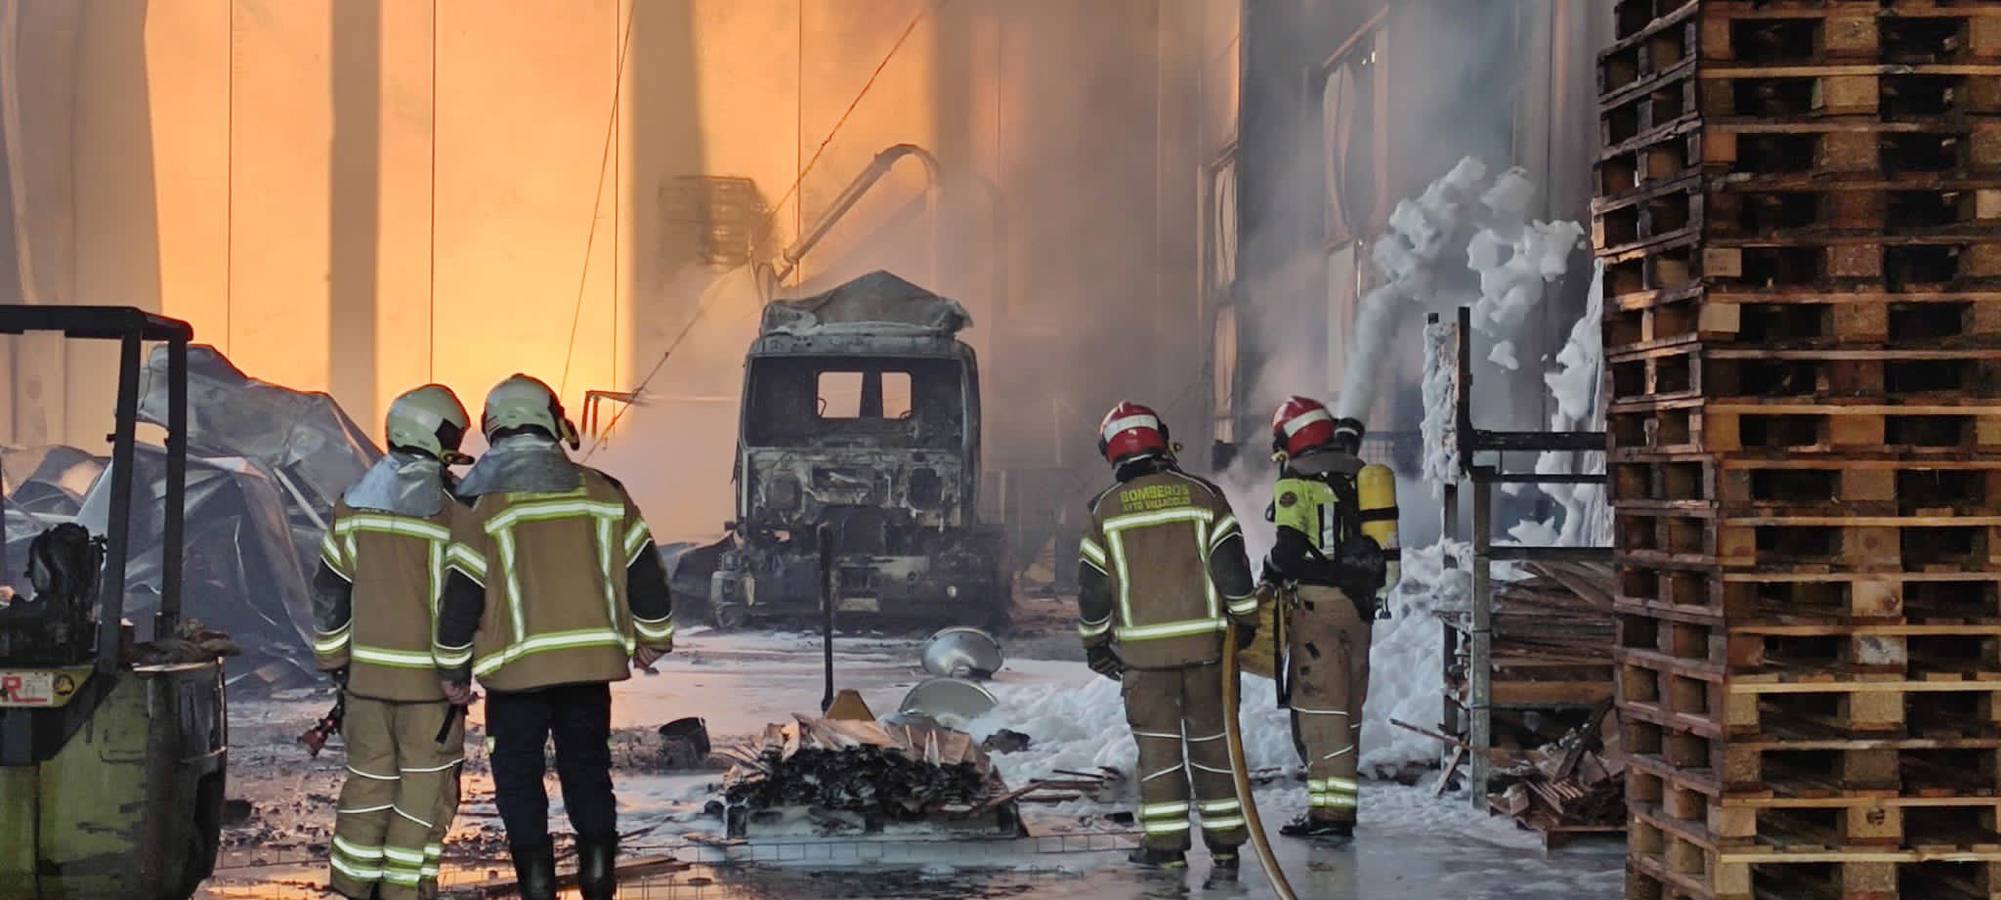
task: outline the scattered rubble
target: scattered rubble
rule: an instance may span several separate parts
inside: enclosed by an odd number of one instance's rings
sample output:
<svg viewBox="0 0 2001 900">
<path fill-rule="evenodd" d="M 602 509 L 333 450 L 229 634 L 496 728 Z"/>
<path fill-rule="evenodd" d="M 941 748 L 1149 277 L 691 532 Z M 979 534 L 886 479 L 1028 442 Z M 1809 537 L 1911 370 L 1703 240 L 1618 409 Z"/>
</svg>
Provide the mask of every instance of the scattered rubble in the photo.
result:
<svg viewBox="0 0 2001 900">
<path fill-rule="evenodd" d="M 879 830 L 884 824 L 939 818 L 967 819 L 1003 808 L 1005 789 L 985 752 L 964 732 L 918 725 L 839 720 L 795 715 L 793 724 L 767 726 L 765 733 L 748 745 L 724 751 L 737 762 L 725 778 L 728 832 L 740 838 L 757 814 L 790 809 L 803 812 L 826 830 Z"/>
<path fill-rule="evenodd" d="M 1587 725 L 1572 730 L 1559 741 L 1529 752 L 1515 764 L 1495 769 L 1491 784 L 1499 790 L 1489 795 L 1490 808 L 1513 817 L 1520 825 L 1542 832 L 1546 846 L 1554 846 L 1581 833 L 1624 833 L 1626 815 L 1624 781 L 1625 756 L 1620 746 L 1615 717 L 1608 716 L 1612 703 L 1602 703 Z"/>
</svg>

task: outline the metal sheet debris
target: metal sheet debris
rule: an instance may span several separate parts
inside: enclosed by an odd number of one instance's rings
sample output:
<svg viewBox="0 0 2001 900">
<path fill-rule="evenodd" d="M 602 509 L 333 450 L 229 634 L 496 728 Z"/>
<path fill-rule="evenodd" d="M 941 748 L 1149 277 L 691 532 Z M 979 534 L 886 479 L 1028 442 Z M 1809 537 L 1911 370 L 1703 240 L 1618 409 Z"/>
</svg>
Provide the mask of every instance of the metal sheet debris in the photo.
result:
<svg viewBox="0 0 2001 900">
<path fill-rule="evenodd" d="M 984 687 L 964 679 L 934 677 L 921 682 L 908 692 L 899 706 L 899 714 L 905 717 L 918 717 L 949 728 L 962 728 L 998 705 L 997 699 Z"/>
<path fill-rule="evenodd" d="M 1004 665 L 1004 658 L 999 641 L 986 631 L 970 626 L 956 626 L 943 629 L 933 634 L 924 648 L 922 660 L 925 670 L 935 676 L 951 678 L 988 679 Z"/>
<path fill-rule="evenodd" d="M 365 433 L 324 393 L 298 391 L 249 378 L 211 347 L 197 345 L 189 349 L 189 464 L 186 509 L 184 613 L 228 633 L 245 654 L 231 664 L 232 684 L 245 680 L 276 686 L 311 678 L 309 576 L 318 555 L 318 545 L 337 496 L 382 455 Z M 19 570 L 33 536 L 64 522 L 78 522 L 97 535 L 106 533 L 109 505 L 108 459 L 72 446 L 0 449 L 0 494 L 5 498 L 6 522 L 0 550 L 0 582 L 25 590 Z M 150 621 L 159 601 L 165 456 L 162 448 L 141 444 L 137 449 L 125 614 L 134 623 Z M 164 348 L 154 351 L 141 375 L 140 419 L 158 425 L 167 418 Z"/>
</svg>

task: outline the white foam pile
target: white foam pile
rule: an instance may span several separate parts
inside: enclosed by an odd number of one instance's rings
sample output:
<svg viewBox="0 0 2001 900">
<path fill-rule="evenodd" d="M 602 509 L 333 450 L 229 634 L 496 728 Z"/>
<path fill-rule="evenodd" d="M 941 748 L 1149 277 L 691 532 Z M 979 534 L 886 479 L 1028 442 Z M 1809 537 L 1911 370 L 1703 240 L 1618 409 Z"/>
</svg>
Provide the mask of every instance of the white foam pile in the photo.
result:
<svg viewBox="0 0 2001 900">
<path fill-rule="evenodd" d="M 1390 724 L 1391 717 L 1426 726 L 1436 723 L 1441 694 L 1440 625 L 1433 611 L 1465 608 L 1471 578 L 1465 570 L 1444 568 L 1445 547 L 1435 546 L 1405 550 L 1402 580 L 1391 596 L 1392 619 L 1377 622 L 1372 638 L 1370 691 L 1365 711 L 1361 764 L 1366 775 L 1389 776 L 1412 764 L 1437 760 L 1438 742 Z M 1056 777 L 1056 771 L 1093 772 L 1106 765 L 1131 775 L 1137 763 L 1137 748 L 1127 723 L 1119 684 L 1092 674 L 1057 683 L 996 684 L 991 687 L 1000 705 L 967 728 L 980 741 L 1003 728 L 1031 735 L 1028 750 L 994 757 L 1007 783 L 1018 786 L 1037 778 Z M 1278 768 L 1297 773 L 1303 768 L 1292 741 L 1289 712 L 1277 708 L 1272 680 L 1246 674 L 1240 687 L 1247 762 L 1253 769 Z"/>
<path fill-rule="evenodd" d="M 1433 497 L 1438 497 L 1443 484 L 1458 479 L 1462 464 L 1458 454 L 1456 372 L 1457 320 L 1442 320 L 1427 324 L 1425 331 L 1425 365 L 1421 385 L 1424 414 L 1420 427 L 1423 452 L 1420 476 Z"/>
<path fill-rule="evenodd" d="M 1552 431 L 1602 429 L 1605 420 L 1604 397 L 1601 388 L 1604 359 L 1601 325 L 1603 310 L 1603 264 L 1594 266 L 1594 274 L 1586 309 L 1574 325 L 1565 345 L 1557 354 L 1556 367 L 1543 376 L 1558 406 L 1549 419 Z M 1526 545 L 1603 546 L 1611 544 L 1612 524 L 1608 499 L 1602 484 L 1546 484 L 1539 487 L 1562 507 L 1558 517 L 1547 521 L 1523 521 L 1509 530 L 1509 535 Z M 1595 472 L 1604 470 L 1603 452 L 1571 453 L 1544 452 L 1535 464 L 1537 473 Z"/>
<path fill-rule="evenodd" d="M 1443 696 L 1443 664 L 1440 658 L 1442 626 L 1434 612 L 1469 608 L 1471 574 L 1464 568 L 1448 568 L 1444 565 L 1448 550 L 1462 560 L 1471 557 L 1465 544 L 1449 545 L 1442 542 L 1425 548 L 1404 548 L 1401 557 L 1401 580 L 1388 599 L 1392 618 L 1375 622 L 1371 639 L 1371 681 L 1365 712 L 1361 763 L 1365 772 L 1389 775 L 1409 764 L 1437 760 L 1440 750 L 1439 742 L 1391 724 L 1391 718 L 1430 728 L 1437 725 Z"/>
<path fill-rule="evenodd" d="M 1416 198 L 1399 201 L 1389 220 L 1389 230 L 1372 245 L 1371 259 L 1385 282 L 1361 298 L 1348 368 L 1341 385 L 1340 415 L 1365 419 L 1374 399 L 1387 348 L 1393 344 L 1398 328 L 1413 308 L 1445 299 L 1444 265 L 1460 261 L 1448 251 L 1470 227 L 1462 263 L 1478 277 L 1478 295 L 1465 298 L 1473 304 L 1473 327 L 1496 340 L 1488 358 L 1496 365 L 1511 371 L 1520 368 L 1513 340 L 1552 284 L 1566 273 L 1570 254 L 1583 241 L 1583 226 L 1573 221 L 1542 222 L 1528 215 L 1537 188 L 1520 167 L 1508 169 L 1489 182 L 1487 164 L 1468 156 Z"/>
<path fill-rule="evenodd" d="M 1473 328 L 1496 339 L 1495 352 L 1495 363 L 1514 370 L 1512 339 L 1546 295 L 1548 286 L 1566 274 L 1570 255 L 1583 239 L 1583 226 L 1573 221 L 1544 222 L 1532 219 L 1527 212 L 1537 190 L 1521 168 L 1505 171 L 1480 198 L 1486 214 L 1467 245 L 1467 266 L 1479 276 L 1480 294 L 1472 309 Z"/>
</svg>

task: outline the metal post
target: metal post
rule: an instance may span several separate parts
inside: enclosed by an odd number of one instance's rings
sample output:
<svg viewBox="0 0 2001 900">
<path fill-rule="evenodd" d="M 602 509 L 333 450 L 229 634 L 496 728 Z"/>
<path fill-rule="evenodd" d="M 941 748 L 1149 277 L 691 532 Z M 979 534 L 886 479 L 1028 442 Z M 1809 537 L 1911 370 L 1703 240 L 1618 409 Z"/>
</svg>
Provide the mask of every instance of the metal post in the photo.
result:
<svg viewBox="0 0 2001 900">
<path fill-rule="evenodd" d="M 823 715 L 832 707 L 835 698 L 833 641 L 835 600 L 833 554 L 833 529 L 823 523 L 816 530 L 820 572 L 823 615 L 823 640 L 824 690 L 821 708 Z"/>
<path fill-rule="evenodd" d="M 184 552 L 183 540 L 188 439 L 186 366 L 188 346 L 186 340 L 174 339 L 167 346 L 168 410 L 167 414 L 165 507 L 163 511 L 161 603 L 154 626 L 154 639 L 169 636 L 177 629 L 181 613 Z"/>
<path fill-rule="evenodd" d="M 1488 786 L 1490 771 L 1492 676 L 1491 653 L 1492 625 L 1491 566 L 1492 509 L 1491 500 L 1493 467 L 1472 467 L 1473 489 L 1471 620 L 1468 674 L 1469 685 L 1468 734 L 1471 802 L 1475 808 L 1484 811 L 1488 808 Z"/>
<path fill-rule="evenodd" d="M 107 525 L 108 535 L 104 573 L 98 592 L 98 639 L 97 670 L 105 674 L 115 671 L 118 665 L 121 640 L 128 558 L 130 551 L 130 513 L 133 489 L 139 367 L 141 363 L 141 339 L 136 333 L 122 339 L 114 425 L 111 488 Z"/>
<path fill-rule="evenodd" d="M 1450 674 L 1459 648 L 1457 623 L 1441 618 L 1441 669 L 1442 713 L 1440 722 L 1442 731 L 1449 735 L 1459 736 L 1463 734 L 1456 690 Z M 1443 777 L 1450 778 L 1449 759 L 1454 748 L 1441 745 L 1440 750 L 1441 765 L 1449 769 Z"/>
<path fill-rule="evenodd" d="M 1444 566 L 1449 569 L 1456 569 L 1457 561 L 1450 547 L 1450 542 L 1456 541 L 1459 531 L 1459 483 L 1455 480 L 1446 482 L 1443 488 L 1442 522 L 1441 545 L 1444 549 Z"/>
</svg>

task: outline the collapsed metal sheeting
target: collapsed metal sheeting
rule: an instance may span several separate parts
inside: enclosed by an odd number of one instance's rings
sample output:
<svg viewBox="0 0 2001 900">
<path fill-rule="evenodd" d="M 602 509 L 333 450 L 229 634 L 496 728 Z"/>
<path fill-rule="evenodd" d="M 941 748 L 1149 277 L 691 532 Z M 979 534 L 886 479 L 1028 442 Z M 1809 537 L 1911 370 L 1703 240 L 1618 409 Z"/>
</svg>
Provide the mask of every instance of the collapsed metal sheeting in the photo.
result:
<svg viewBox="0 0 2001 900">
<path fill-rule="evenodd" d="M 328 395 L 296 391 L 249 378 L 211 347 L 189 348 L 189 447 L 184 554 L 183 613 L 230 634 L 245 654 L 231 669 L 260 672 L 268 681 L 287 669 L 303 675 L 312 672 L 310 574 L 317 559 L 320 538 L 339 493 L 380 456 L 380 451 Z M 74 520 L 98 536 L 107 533 L 110 485 L 108 459 L 71 446 L 0 450 L 0 482 L 7 506 L 2 581 L 25 591 L 22 573 L 28 542 L 46 528 Z M 162 448 L 141 444 L 135 457 L 135 500 L 132 511 L 126 616 L 136 624 L 150 621 L 160 599 L 165 458 Z M 142 376 L 140 418 L 158 424 L 165 420 L 167 382 L 164 350 L 153 353 Z"/>
</svg>

